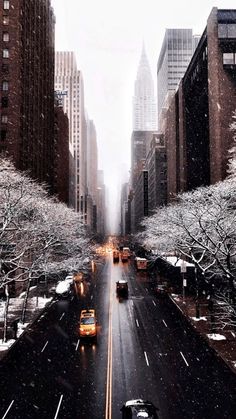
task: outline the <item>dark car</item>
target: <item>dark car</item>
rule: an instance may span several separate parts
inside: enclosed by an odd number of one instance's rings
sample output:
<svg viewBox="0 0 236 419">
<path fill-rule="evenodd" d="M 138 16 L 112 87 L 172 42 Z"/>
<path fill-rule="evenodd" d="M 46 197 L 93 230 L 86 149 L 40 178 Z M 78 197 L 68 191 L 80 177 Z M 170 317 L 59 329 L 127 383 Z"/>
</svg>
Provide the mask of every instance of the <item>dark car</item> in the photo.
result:
<svg viewBox="0 0 236 419">
<path fill-rule="evenodd" d="M 161 297 L 167 296 L 167 289 L 166 285 L 162 284 L 158 284 L 156 287 L 156 292 L 157 296 L 161 296 L 159 297 L 163 296 Z"/>
<path fill-rule="evenodd" d="M 116 282 L 116 292 L 118 297 L 120 297 L 127 298 L 128 296 L 128 282 L 125 280 L 120 280 Z"/>
<path fill-rule="evenodd" d="M 122 407 L 121 409 L 122 415 L 122 419 L 132 419 L 141 418 L 158 419 L 157 413 L 156 412 L 158 409 L 151 402 L 142 400 L 143 399 L 139 399 L 135 400 L 130 400 L 125 403 Z"/>
</svg>

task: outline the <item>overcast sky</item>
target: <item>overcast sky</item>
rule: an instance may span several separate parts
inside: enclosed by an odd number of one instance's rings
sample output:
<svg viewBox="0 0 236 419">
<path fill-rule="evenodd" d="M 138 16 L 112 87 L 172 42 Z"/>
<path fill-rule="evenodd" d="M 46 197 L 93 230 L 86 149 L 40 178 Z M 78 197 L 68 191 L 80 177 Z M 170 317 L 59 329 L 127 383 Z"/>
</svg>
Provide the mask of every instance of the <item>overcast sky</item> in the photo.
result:
<svg viewBox="0 0 236 419">
<path fill-rule="evenodd" d="M 112 197 L 113 206 L 116 205 L 115 193 L 118 182 L 127 180 L 128 171 L 130 167 L 130 140 L 132 129 L 132 99 L 137 69 L 141 53 L 142 43 L 144 41 L 154 81 L 156 87 L 156 65 L 166 28 L 192 28 L 195 34 L 202 34 L 212 7 L 225 8 L 236 8 L 236 2 L 231 0 L 221 0 L 217 1 L 205 0 L 192 1 L 188 0 L 174 0 L 168 1 L 146 0 L 52 0 L 56 18 L 56 50 L 73 50 L 76 54 L 78 67 L 82 72 L 84 80 L 85 98 L 85 105 L 90 118 L 94 120 L 97 132 L 99 155 L 99 168 L 104 170 L 105 180 Z"/>
</svg>

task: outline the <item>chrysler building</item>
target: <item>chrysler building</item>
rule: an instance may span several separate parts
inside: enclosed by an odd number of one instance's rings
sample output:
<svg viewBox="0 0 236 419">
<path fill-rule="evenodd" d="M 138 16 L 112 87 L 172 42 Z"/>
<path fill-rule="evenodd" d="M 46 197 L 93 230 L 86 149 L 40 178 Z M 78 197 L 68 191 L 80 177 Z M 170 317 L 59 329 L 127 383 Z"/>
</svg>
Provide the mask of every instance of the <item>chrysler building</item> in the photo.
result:
<svg viewBox="0 0 236 419">
<path fill-rule="evenodd" d="M 133 99 L 133 131 L 155 131 L 157 128 L 157 106 L 154 94 L 154 83 L 152 77 L 150 68 L 145 49 L 143 44 L 142 52 L 137 73 L 135 84 L 135 89 Z"/>
</svg>

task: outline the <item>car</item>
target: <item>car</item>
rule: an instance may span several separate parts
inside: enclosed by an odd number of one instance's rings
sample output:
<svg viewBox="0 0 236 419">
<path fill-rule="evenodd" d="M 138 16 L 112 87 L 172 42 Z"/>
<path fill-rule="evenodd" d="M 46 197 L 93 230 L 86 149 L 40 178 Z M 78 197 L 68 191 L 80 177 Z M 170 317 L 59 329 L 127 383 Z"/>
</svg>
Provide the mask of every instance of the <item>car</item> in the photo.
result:
<svg viewBox="0 0 236 419">
<path fill-rule="evenodd" d="M 167 296 L 167 289 L 166 285 L 162 284 L 158 284 L 156 287 L 156 292 L 157 296 L 161 296 L 159 297 L 164 296 L 162 297 Z"/>
<path fill-rule="evenodd" d="M 96 314 L 94 309 L 85 309 L 80 312 L 79 328 L 79 334 L 81 338 L 96 338 L 97 336 L 97 325 Z"/>
<path fill-rule="evenodd" d="M 56 287 L 55 292 L 58 297 L 66 298 L 67 297 L 71 294 L 71 284 L 68 280 L 64 280 L 59 282 L 58 283 Z"/>
<path fill-rule="evenodd" d="M 120 410 L 121 410 L 122 414 L 122 419 L 132 419 L 141 418 L 158 419 L 157 413 L 156 413 L 158 409 L 154 406 L 152 402 L 148 401 L 145 401 L 141 399 L 137 399 L 135 400 L 130 400 L 124 403 L 124 404 Z"/>
<path fill-rule="evenodd" d="M 116 292 L 118 297 L 120 297 L 127 298 L 128 296 L 128 282 L 125 280 L 118 280 L 116 283 Z"/>
</svg>

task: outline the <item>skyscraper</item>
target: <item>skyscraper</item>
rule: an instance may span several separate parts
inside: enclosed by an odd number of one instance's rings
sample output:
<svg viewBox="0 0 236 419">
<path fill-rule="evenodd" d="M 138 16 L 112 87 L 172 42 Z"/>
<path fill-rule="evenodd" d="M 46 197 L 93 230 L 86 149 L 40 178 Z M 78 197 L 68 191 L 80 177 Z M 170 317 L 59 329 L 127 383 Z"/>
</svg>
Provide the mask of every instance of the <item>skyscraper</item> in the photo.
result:
<svg viewBox="0 0 236 419">
<path fill-rule="evenodd" d="M 160 121 L 160 115 L 165 104 L 168 92 L 175 92 L 180 80 L 184 75 L 190 61 L 198 43 L 200 36 L 193 36 L 192 29 L 166 29 L 157 65 L 157 87 L 158 109 L 158 117 Z"/>
<path fill-rule="evenodd" d="M 144 45 L 143 46 L 136 79 L 135 84 L 135 89 L 133 99 L 133 131 L 153 131 L 157 129 L 157 117 L 156 102 L 154 94 L 154 85 L 149 64 L 146 53 Z"/>
<path fill-rule="evenodd" d="M 83 215 L 86 210 L 86 128 L 84 104 L 84 94 L 82 73 L 77 68 L 76 60 L 74 52 L 67 51 L 65 52 L 56 52 L 55 81 L 55 88 L 59 95 L 61 95 L 64 110 L 67 114 L 69 121 L 69 166 L 70 170 L 69 181 L 69 205 L 79 212 Z"/>
<path fill-rule="evenodd" d="M 1 1 L 0 11 L 1 41 L 0 68 L 1 80 L 1 113 L 0 152 L 11 157 L 16 167 L 21 170 L 27 170 L 31 176 L 42 182 L 47 182 L 53 193 L 54 173 L 53 165 L 54 161 L 54 34 L 55 18 L 50 1 L 39 0 L 35 1 L 26 0 Z"/>
</svg>

